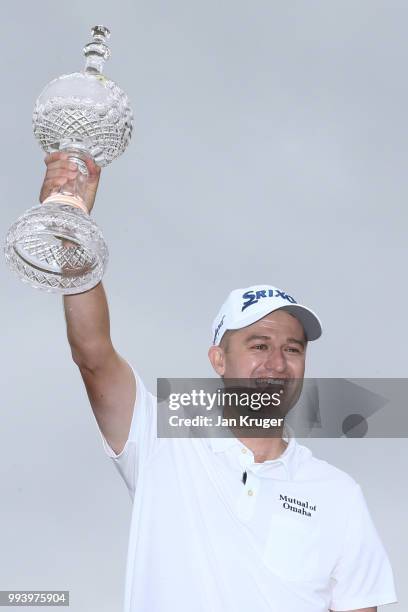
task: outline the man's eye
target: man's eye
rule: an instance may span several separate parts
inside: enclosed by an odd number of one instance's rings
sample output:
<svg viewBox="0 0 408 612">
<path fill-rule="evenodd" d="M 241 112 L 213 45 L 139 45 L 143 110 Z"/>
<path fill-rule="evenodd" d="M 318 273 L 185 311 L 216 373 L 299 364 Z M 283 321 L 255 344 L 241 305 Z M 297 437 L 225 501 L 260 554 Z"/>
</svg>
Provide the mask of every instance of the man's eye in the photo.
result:
<svg viewBox="0 0 408 612">
<path fill-rule="evenodd" d="M 267 345 L 265 344 L 256 344 L 258 345 L 254 345 L 253 349 L 254 348 L 258 350 L 263 350 L 267 349 Z"/>
<path fill-rule="evenodd" d="M 300 353 L 300 350 L 298 348 L 294 347 L 288 347 L 287 349 L 289 352 Z"/>
</svg>

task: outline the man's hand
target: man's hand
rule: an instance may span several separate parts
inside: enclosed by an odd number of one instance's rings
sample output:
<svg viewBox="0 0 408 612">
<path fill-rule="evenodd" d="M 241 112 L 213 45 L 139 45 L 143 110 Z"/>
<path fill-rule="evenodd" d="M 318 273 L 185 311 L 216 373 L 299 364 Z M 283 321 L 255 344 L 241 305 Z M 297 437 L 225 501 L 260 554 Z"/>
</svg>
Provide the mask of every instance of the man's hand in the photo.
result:
<svg viewBox="0 0 408 612">
<path fill-rule="evenodd" d="M 47 167 L 46 173 L 39 197 L 41 203 L 53 193 L 57 192 L 62 186 L 76 178 L 79 171 L 75 163 L 68 161 L 69 154 L 65 152 L 56 152 L 47 156 L 44 161 Z M 89 174 L 86 183 L 86 190 L 84 196 L 84 202 L 90 214 L 94 204 L 100 176 L 101 168 L 94 163 L 91 159 L 87 158 L 85 161 Z"/>
</svg>

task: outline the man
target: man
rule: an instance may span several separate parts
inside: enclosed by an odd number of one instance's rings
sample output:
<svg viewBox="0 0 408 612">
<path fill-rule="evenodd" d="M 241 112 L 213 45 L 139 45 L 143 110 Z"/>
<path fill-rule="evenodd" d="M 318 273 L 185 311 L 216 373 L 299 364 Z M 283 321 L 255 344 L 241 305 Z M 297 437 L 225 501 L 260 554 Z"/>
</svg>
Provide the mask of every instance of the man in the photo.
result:
<svg viewBox="0 0 408 612">
<path fill-rule="evenodd" d="M 384 550 L 373 525 L 359 486 L 345 473 L 316 458 L 291 436 L 266 438 L 157 438 L 157 402 L 125 360 L 118 355 L 111 344 L 108 307 L 102 284 L 85 293 L 64 297 L 67 332 L 74 360 L 80 371 L 97 421 L 106 453 L 111 457 L 125 481 L 133 501 L 126 581 L 125 612 L 203 611 L 208 612 L 312 612 L 343 611 L 376 612 L 377 606 L 395 601 L 392 572 Z M 216 373 L 225 379 L 250 379 L 263 385 L 278 379 L 283 386 L 290 380 L 303 378 L 307 343 L 320 337 L 321 329 L 317 316 L 285 292 L 270 286 L 258 286 L 232 292 L 214 321 L 209 358 Z M 41 201 L 76 174 L 66 155 L 59 153 L 46 157 L 47 171 L 40 197 Z M 89 161 L 90 181 L 86 205 L 92 211 L 100 170 Z"/>
</svg>

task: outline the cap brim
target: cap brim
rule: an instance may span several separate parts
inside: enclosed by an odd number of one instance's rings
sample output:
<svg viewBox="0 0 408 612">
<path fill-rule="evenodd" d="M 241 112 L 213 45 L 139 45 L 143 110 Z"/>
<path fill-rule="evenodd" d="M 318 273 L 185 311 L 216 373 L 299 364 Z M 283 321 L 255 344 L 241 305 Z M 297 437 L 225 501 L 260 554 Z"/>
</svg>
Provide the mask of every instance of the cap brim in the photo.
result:
<svg viewBox="0 0 408 612">
<path fill-rule="evenodd" d="M 290 305 L 281 307 L 281 310 L 284 310 L 292 314 L 301 322 L 305 332 L 308 341 L 312 341 L 318 339 L 322 334 L 322 327 L 319 319 L 315 313 L 311 310 L 301 305 L 294 304 Z"/>
<path fill-rule="evenodd" d="M 234 330 L 235 329 L 241 329 L 250 325 L 258 321 L 272 312 L 279 310 L 284 310 L 295 316 L 299 320 L 303 327 L 308 341 L 312 341 L 318 339 L 322 333 L 322 329 L 320 321 L 316 314 L 311 310 L 304 306 L 297 304 L 292 304 L 288 305 L 283 305 L 271 310 L 269 309 L 262 313 L 257 312 L 242 320 L 238 326 L 228 327 L 224 332 L 228 329 Z"/>
</svg>

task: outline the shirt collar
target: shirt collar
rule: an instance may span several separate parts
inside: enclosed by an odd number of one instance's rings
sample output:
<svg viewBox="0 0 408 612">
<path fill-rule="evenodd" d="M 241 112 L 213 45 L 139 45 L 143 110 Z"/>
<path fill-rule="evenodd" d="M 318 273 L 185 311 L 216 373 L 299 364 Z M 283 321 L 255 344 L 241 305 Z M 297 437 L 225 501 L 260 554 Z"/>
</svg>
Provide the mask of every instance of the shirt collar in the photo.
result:
<svg viewBox="0 0 408 612">
<path fill-rule="evenodd" d="M 253 464 L 253 452 L 247 447 L 236 437 L 220 438 L 214 437 L 208 438 L 209 445 L 213 452 L 218 453 L 234 452 L 234 446 L 237 454 L 246 447 L 250 456 L 252 456 L 252 465 L 256 467 L 258 476 L 275 477 L 277 466 L 283 466 L 287 479 L 291 480 L 294 478 L 299 462 L 299 452 L 301 447 L 297 443 L 292 430 L 285 424 L 284 434 L 283 438 L 288 444 L 283 453 L 277 458 L 273 460 L 267 460 L 260 464 Z"/>
</svg>

